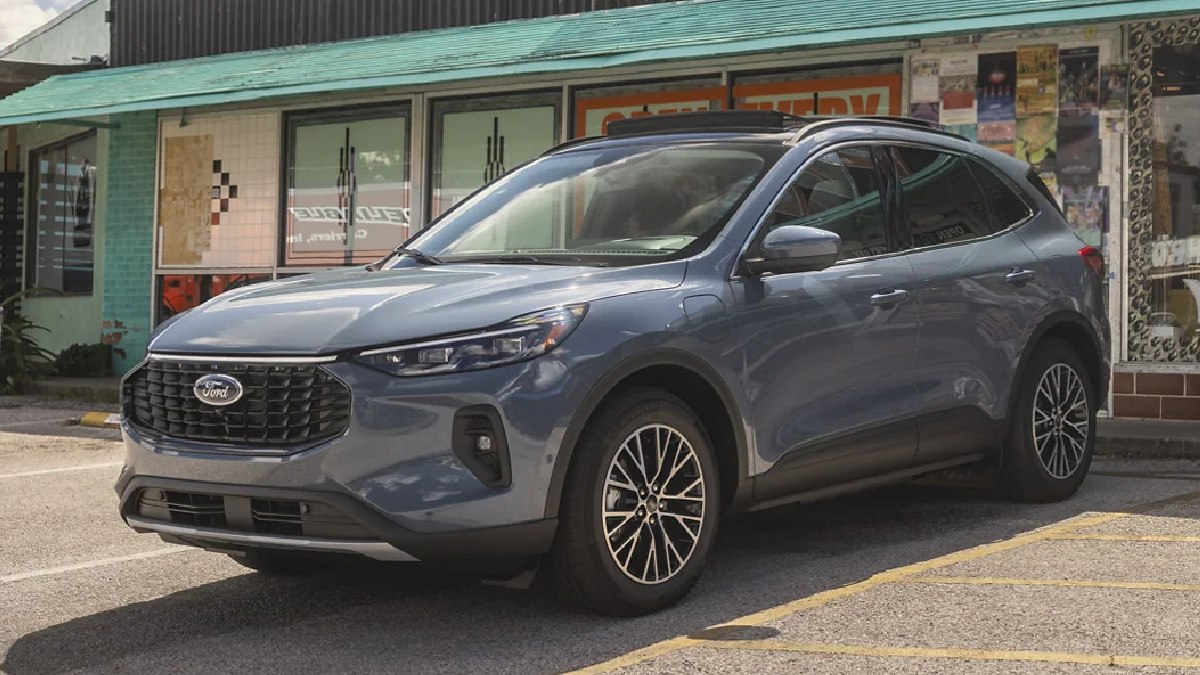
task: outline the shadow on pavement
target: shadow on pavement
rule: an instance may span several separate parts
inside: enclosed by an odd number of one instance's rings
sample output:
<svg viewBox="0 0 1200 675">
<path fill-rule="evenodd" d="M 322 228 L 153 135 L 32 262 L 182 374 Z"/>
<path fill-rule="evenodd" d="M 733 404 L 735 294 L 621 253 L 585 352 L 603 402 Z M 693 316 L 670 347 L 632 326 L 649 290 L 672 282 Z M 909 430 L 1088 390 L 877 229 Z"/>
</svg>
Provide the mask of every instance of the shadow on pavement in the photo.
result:
<svg viewBox="0 0 1200 675">
<path fill-rule="evenodd" d="M 562 605 L 543 592 L 520 592 L 382 566 L 357 569 L 351 574 L 284 579 L 246 574 L 73 620 L 18 638 L 0 668 L 14 675 L 66 672 L 70 670 L 204 672 L 239 670 L 326 672 L 559 672 L 603 661 L 658 641 L 693 632 L 808 595 L 858 581 L 879 572 L 1011 536 L 1091 510 L 1109 510 L 1120 496 L 1112 478 L 1090 480 L 1077 498 L 1059 505 L 1029 506 L 1010 504 L 977 489 L 901 486 L 820 503 L 779 508 L 723 521 L 717 549 L 700 584 L 682 605 L 653 616 L 625 620 L 601 619 Z"/>
</svg>

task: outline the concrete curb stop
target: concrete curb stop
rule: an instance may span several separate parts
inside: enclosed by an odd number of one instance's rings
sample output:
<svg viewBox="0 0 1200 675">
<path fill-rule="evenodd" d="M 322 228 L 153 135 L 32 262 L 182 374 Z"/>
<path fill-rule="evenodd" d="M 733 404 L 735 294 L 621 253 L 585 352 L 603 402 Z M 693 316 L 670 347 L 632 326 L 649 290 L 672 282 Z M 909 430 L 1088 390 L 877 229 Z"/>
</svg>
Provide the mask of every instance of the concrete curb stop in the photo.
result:
<svg viewBox="0 0 1200 675">
<path fill-rule="evenodd" d="M 1184 422 L 1149 420 L 1101 419 L 1098 425 L 1095 453 L 1099 455 L 1132 458 L 1155 459 L 1200 459 L 1200 422 Z"/>
<path fill-rule="evenodd" d="M 99 411 L 87 412 L 81 417 L 79 422 L 80 426 L 96 428 L 101 428 L 116 429 L 120 428 L 120 414 Z"/>
</svg>

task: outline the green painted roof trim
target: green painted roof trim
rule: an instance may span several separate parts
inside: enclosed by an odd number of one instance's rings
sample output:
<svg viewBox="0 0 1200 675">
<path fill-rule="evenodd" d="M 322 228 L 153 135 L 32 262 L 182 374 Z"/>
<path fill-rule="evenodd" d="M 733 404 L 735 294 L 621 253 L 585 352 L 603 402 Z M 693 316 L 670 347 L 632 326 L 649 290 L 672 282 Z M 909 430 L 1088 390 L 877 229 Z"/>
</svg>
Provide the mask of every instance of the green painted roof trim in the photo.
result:
<svg viewBox="0 0 1200 675">
<path fill-rule="evenodd" d="M 168 108 L 196 107 L 284 96 L 426 85 L 530 74 L 593 70 L 621 66 L 891 41 L 1027 27 L 1102 23 L 1200 12 L 1194 0 L 765 0 L 686 0 L 679 2 L 565 16 L 242 53 L 57 76 L 0 101 L 0 126 Z"/>
</svg>

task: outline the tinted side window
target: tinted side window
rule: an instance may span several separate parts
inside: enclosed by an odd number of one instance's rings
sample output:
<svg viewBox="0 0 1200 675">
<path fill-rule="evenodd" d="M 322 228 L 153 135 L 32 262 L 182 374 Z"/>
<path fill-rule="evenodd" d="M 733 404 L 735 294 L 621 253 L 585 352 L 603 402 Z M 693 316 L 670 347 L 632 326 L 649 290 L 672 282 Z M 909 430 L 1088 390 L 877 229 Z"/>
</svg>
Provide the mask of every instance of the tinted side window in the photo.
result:
<svg viewBox="0 0 1200 675">
<path fill-rule="evenodd" d="M 804 225 L 837 233 L 842 239 L 841 260 L 878 255 L 889 252 L 883 216 L 878 176 L 871 152 L 865 148 L 848 148 L 827 153 L 816 160 L 786 189 L 784 195 L 766 222 L 767 230 L 784 225 Z"/>
<path fill-rule="evenodd" d="M 997 232 L 1002 231 L 1028 218 L 1032 212 L 1025 200 L 1018 195 L 1011 186 L 999 177 L 991 170 L 976 161 L 972 166 L 975 176 L 981 185 L 990 206 L 993 217 L 993 230 Z"/>
<path fill-rule="evenodd" d="M 895 153 L 906 221 L 912 235 L 913 246 L 917 248 L 968 241 L 991 234 L 991 227 L 986 202 L 979 186 L 971 172 L 968 158 L 921 148 L 897 147 Z"/>
</svg>

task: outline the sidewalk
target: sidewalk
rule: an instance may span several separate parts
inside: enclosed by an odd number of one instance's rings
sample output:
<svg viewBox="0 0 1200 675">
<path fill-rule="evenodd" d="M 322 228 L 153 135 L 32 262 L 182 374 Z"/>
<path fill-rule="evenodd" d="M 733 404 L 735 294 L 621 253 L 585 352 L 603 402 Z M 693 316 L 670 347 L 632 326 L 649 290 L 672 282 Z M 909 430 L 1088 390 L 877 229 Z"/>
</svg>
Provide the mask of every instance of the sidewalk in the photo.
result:
<svg viewBox="0 0 1200 675">
<path fill-rule="evenodd" d="M 1124 419 L 1100 419 L 1098 425 L 1096 454 L 1154 458 L 1200 458 L 1200 422 Z"/>
</svg>

